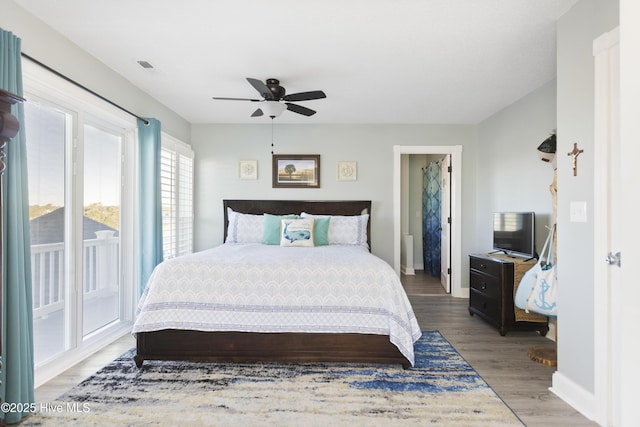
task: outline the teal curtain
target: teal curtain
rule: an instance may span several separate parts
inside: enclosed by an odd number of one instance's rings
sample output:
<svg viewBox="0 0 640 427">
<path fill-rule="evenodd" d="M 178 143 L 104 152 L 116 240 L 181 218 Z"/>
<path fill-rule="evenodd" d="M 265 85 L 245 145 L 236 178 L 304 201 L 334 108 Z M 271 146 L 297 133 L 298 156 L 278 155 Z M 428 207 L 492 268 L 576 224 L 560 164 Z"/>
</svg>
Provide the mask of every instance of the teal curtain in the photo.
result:
<svg viewBox="0 0 640 427">
<path fill-rule="evenodd" d="M 441 274 L 441 175 L 439 162 L 431 162 L 427 167 L 423 169 L 423 250 L 424 272 L 439 278 Z"/>
<path fill-rule="evenodd" d="M 139 295 L 141 295 L 153 270 L 163 259 L 162 224 L 160 177 L 161 131 L 160 122 L 155 119 L 146 119 L 147 123 L 138 119 L 139 169 L 138 185 L 139 191 L 139 214 L 138 218 L 139 240 L 139 252 L 140 256 L 139 267 Z"/>
<path fill-rule="evenodd" d="M 20 130 L 18 134 L 9 142 L 5 150 L 7 167 L 2 180 L 4 196 L 2 206 L 3 224 L 2 235 L 3 255 L 2 290 L 2 335 L 3 363 L 0 390 L 2 402 L 25 404 L 34 403 L 34 372 L 31 263 L 28 194 L 26 140 L 24 131 Z M 21 60 L 21 40 L 9 32 L 0 29 L 0 87 L 19 96 L 23 96 Z M 18 423 L 29 412 L 0 412 L 7 423 Z M 16 116 L 24 129 L 24 108 L 22 104 L 17 104 L 12 107 L 12 114 Z"/>
</svg>

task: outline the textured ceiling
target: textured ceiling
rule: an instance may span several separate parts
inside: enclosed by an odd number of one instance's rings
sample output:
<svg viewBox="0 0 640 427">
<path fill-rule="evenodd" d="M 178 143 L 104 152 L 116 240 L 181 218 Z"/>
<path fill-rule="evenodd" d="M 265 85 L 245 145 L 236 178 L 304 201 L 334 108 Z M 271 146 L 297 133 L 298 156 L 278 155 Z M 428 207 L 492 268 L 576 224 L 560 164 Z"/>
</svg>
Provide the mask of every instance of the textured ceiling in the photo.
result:
<svg viewBox="0 0 640 427">
<path fill-rule="evenodd" d="M 556 61 L 556 20 L 578 0 L 241 0 L 227 1 L 205 0 L 116 0 L 102 1 L 70 0 L 13 0 L 18 4 L 191 123 L 260 123 L 271 119 L 249 117 L 257 105 L 249 102 L 212 100 L 212 96 L 255 98 L 257 93 L 244 78 L 277 78 L 289 93 L 322 89 L 327 95 L 327 99 L 299 102 L 319 112 L 307 118 L 286 110 L 277 120 L 283 123 L 477 123 L 508 105 L 555 77 Z M 147 61 L 155 67 L 151 70 L 141 68 L 139 60 Z"/>
</svg>

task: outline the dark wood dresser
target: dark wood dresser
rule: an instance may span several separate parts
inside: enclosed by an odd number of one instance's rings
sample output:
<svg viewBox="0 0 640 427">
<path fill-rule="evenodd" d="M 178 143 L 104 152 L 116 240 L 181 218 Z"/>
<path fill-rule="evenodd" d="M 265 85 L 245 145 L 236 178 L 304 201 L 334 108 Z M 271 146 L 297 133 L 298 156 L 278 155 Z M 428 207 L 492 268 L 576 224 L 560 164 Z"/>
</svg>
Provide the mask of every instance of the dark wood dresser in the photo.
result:
<svg viewBox="0 0 640 427">
<path fill-rule="evenodd" d="M 526 313 L 514 306 L 514 289 L 520 281 L 523 274 L 535 264 L 535 260 L 530 261 L 498 255 L 470 255 L 470 287 L 469 310 L 470 315 L 477 315 L 498 328 L 502 337 L 510 330 L 538 330 L 543 337 L 548 331 L 548 318 L 531 313 Z"/>
<path fill-rule="evenodd" d="M 4 90 L 0 89 L 0 287 L 2 283 L 2 265 L 3 256 L 2 233 L 2 207 L 4 195 L 2 193 L 2 177 L 7 166 L 5 162 L 5 150 L 7 142 L 16 135 L 19 129 L 19 124 L 16 118 L 11 113 L 11 105 L 25 100 Z M 0 372 L 2 372 L 3 366 L 2 331 L 2 293 L 0 288 Z M 4 425 L 4 419 L 0 419 L 0 425 Z M 2 396 L 0 396 L 0 404 L 2 401 Z"/>
</svg>

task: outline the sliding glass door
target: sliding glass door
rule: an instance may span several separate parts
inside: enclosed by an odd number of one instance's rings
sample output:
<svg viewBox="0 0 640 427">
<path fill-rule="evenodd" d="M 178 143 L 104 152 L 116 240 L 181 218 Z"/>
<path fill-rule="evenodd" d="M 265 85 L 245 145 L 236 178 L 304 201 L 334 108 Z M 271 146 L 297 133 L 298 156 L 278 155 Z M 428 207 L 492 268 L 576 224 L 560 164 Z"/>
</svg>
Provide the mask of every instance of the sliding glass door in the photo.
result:
<svg viewBox="0 0 640 427">
<path fill-rule="evenodd" d="M 69 257 L 66 196 L 65 186 L 66 180 L 66 148 L 71 138 L 71 115 L 63 110 L 29 101 L 25 105 L 29 182 L 29 207 L 31 238 L 34 344 L 35 363 L 39 364 L 60 354 L 68 348 L 69 340 L 68 273 Z"/>
<path fill-rule="evenodd" d="M 125 190 L 124 147 L 127 134 L 123 128 L 111 125 L 106 121 L 32 96 L 25 106 L 25 128 L 27 144 L 32 263 L 33 317 L 36 373 L 39 368 L 75 352 L 79 354 L 88 346 L 103 338 L 116 329 L 122 330 L 130 320 L 132 311 L 131 292 L 126 292 L 124 285 L 132 283 L 123 272 L 123 250 L 127 249 L 122 240 L 131 228 L 123 227 L 123 203 Z"/>
<path fill-rule="evenodd" d="M 82 276 L 83 282 L 82 304 L 83 308 L 83 336 L 86 336 L 119 319 L 120 315 L 120 260 L 119 253 L 121 177 L 121 152 L 122 136 L 91 125 L 84 125 L 83 164 L 83 203 L 83 272 Z"/>
</svg>

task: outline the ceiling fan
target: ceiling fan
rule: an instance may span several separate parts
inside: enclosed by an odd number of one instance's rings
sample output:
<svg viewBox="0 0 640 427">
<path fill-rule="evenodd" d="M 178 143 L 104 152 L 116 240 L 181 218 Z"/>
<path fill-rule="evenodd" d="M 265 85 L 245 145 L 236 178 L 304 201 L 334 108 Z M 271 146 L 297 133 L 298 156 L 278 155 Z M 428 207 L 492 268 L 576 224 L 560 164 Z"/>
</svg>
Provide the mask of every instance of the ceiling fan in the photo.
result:
<svg viewBox="0 0 640 427">
<path fill-rule="evenodd" d="M 262 99 L 241 98 L 219 97 L 213 97 L 213 99 L 220 100 L 235 100 L 257 102 L 261 103 L 259 108 L 250 117 L 257 117 L 266 115 L 272 118 L 279 116 L 285 109 L 306 116 L 311 116 L 317 112 L 313 110 L 293 103 L 294 102 L 327 98 L 323 91 L 315 91 L 301 92 L 287 95 L 284 87 L 280 86 L 279 80 L 273 78 L 267 79 L 265 83 L 257 79 L 247 78 L 247 80 L 258 92 L 262 97 Z"/>
</svg>

